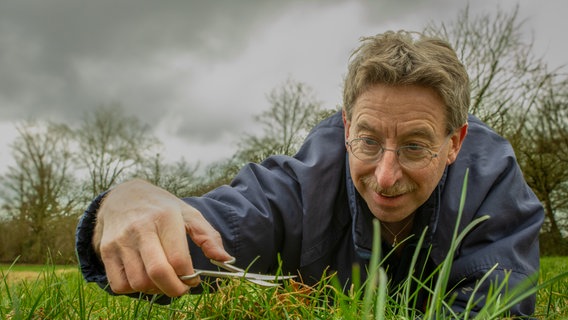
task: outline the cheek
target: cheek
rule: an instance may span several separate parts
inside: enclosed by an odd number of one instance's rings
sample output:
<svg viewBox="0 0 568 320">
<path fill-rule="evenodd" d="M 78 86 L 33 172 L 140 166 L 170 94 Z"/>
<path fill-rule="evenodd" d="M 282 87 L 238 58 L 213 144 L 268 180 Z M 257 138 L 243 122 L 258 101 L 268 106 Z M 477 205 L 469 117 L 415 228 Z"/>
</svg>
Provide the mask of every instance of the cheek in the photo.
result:
<svg viewBox="0 0 568 320">
<path fill-rule="evenodd" d="M 349 155 L 349 167 L 351 178 L 355 187 L 359 193 L 363 193 L 365 191 L 361 188 L 365 188 L 364 187 L 361 182 L 362 177 L 368 176 L 373 174 L 373 170 L 368 168 L 370 166 L 362 165 L 361 162 Z"/>
<path fill-rule="evenodd" d="M 350 173 L 353 180 L 356 184 L 358 181 L 363 176 L 365 176 L 373 173 L 373 166 L 362 164 L 361 161 L 356 160 L 358 159 L 353 159 L 353 157 L 350 153 L 349 157 L 349 161 Z"/>
<path fill-rule="evenodd" d="M 446 164 L 445 166 L 445 161 L 441 161 L 435 165 L 429 168 L 429 170 L 422 170 L 419 175 L 414 175 L 413 180 L 417 182 L 420 187 L 422 192 L 426 193 L 428 197 L 432 193 L 439 183 L 443 174 L 445 170 Z"/>
</svg>

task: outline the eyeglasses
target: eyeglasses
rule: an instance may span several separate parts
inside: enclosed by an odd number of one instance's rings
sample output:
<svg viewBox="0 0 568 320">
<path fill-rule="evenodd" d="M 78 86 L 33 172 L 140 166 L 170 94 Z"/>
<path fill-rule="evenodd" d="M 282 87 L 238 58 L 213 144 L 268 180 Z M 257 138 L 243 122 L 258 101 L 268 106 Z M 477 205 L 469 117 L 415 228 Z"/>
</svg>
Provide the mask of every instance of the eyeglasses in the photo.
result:
<svg viewBox="0 0 568 320">
<path fill-rule="evenodd" d="M 395 152 L 400 165 L 410 170 L 421 169 L 425 167 L 435 158 L 436 158 L 443 147 L 449 141 L 450 135 L 448 135 L 445 140 L 436 153 L 434 153 L 428 148 L 416 145 L 410 145 L 402 146 L 396 149 L 389 149 L 385 148 L 376 140 L 369 138 L 356 138 L 346 142 L 346 146 L 348 146 L 354 156 L 361 161 L 369 163 L 380 161 L 386 151 L 390 151 Z"/>
</svg>

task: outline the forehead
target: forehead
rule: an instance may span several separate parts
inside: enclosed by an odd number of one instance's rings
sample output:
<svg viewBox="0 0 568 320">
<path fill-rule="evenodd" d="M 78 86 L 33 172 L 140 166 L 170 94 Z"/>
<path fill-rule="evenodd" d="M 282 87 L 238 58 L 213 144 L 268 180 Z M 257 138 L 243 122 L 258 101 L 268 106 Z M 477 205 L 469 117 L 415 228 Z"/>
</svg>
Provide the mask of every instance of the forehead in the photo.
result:
<svg viewBox="0 0 568 320">
<path fill-rule="evenodd" d="M 446 120 L 443 101 L 433 89 L 420 86 L 392 86 L 377 84 L 364 91 L 358 98 L 354 104 L 351 125 L 356 131 L 367 131 L 387 136 L 410 135 L 429 136 L 441 134 L 445 130 Z"/>
</svg>

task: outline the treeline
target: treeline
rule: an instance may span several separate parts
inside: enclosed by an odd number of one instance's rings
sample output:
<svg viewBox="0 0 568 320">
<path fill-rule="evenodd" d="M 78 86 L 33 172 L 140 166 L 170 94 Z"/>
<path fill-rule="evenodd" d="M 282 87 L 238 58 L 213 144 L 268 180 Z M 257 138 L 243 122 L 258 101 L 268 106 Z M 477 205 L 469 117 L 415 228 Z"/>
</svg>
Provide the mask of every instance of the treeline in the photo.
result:
<svg viewBox="0 0 568 320">
<path fill-rule="evenodd" d="M 19 135 L 12 144 L 12 153 L 15 165 L 8 168 L 0 180 L 2 204 L 0 226 L 0 261 L 44 262 L 47 257 L 58 263 L 74 262 L 74 230 L 79 217 L 92 198 L 127 178 L 140 177 L 162 187 L 179 196 L 200 195 L 215 187 L 229 182 L 239 169 L 247 162 L 257 162 L 272 154 L 293 154 L 311 128 L 321 119 L 336 111 L 322 108 L 308 85 L 290 80 L 268 94 L 268 109 L 254 119 L 265 129 L 261 135 L 245 135 L 236 142 L 238 149 L 233 156 L 203 169 L 182 159 L 175 163 L 166 162 L 159 154 L 160 141 L 152 134 L 152 129 L 136 117 L 128 116 L 119 105 L 102 106 L 85 115 L 81 123 L 74 127 L 62 123 L 26 121 L 17 125 Z M 546 218 L 541 237 L 541 247 L 544 254 L 568 254 L 568 244 L 565 240 L 568 227 L 568 79 L 561 69 L 550 70 L 542 59 L 534 55 L 532 43 L 522 37 L 517 11 L 507 13 L 498 10 L 494 13 L 471 17 L 467 8 L 454 21 L 447 24 L 431 24 L 425 28 L 426 33 L 440 35 L 450 41 L 469 70 L 472 88 L 471 112 L 490 125 L 512 143 L 526 179 L 545 207 Z"/>
<path fill-rule="evenodd" d="M 204 169 L 183 159 L 173 163 L 167 162 L 160 156 L 161 143 L 153 134 L 151 128 L 136 117 L 127 115 L 120 105 L 101 106 L 86 114 L 79 125 L 75 127 L 60 123 L 33 121 L 26 121 L 17 125 L 18 135 L 11 147 L 14 165 L 7 168 L 6 173 L 0 177 L 1 198 L 0 219 L 0 261 L 7 262 L 42 263 L 48 258 L 57 263 L 74 262 L 74 231 L 80 216 L 93 198 L 114 185 L 130 178 L 142 178 L 166 189 L 180 197 L 200 195 L 222 184 L 227 184 L 246 162 L 258 162 L 271 154 L 294 154 L 306 135 L 315 124 L 337 110 L 323 110 L 320 103 L 316 101 L 312 90 L 305 84 L 289 80 L 280 87 L 273 90 L 268 96 L 269 109 L 254 118 L 264 130 L 261 136 L 245 134 L 236 142 L 237 150 L 231 158 L 212 164 Z"/>
</svg>

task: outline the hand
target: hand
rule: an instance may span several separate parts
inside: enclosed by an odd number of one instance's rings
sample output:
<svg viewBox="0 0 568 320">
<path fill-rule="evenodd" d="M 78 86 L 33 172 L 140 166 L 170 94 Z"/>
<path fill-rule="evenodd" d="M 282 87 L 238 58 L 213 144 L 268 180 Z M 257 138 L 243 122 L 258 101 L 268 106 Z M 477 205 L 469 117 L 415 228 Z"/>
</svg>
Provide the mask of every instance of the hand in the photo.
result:
<svg viewBox="0 0 568 320">
<path fill-rule="evenodd" d="M 143 292 L 152 294 L 163 293 L 171 297 L 178 296 L 187 293 L 189 287 L 198 285 L 200 279 L 195 279 L 185 282 L 181 281 L 177 276 L 190 274 L 194 272 L 187 241 L 186 234 L 200 247 L 208 258 L 226 262 L 232 258 L 223 248 L 221 236 L 204 218 L 200 212 L 168 192 L 141 180 L 134 180 L 122 184 L 110 191 L 103 201 L 97 215 L 97 221 L 93 238 L 93 246 L 102 259 L 112 291 L 120 294 L 138 292 Z"/>
</svg>

